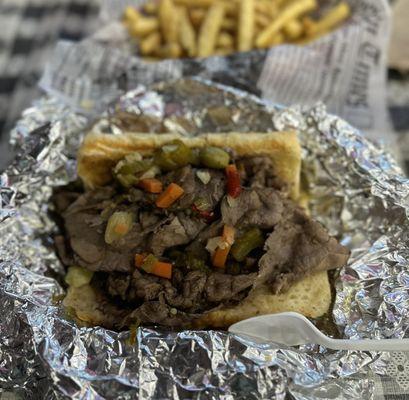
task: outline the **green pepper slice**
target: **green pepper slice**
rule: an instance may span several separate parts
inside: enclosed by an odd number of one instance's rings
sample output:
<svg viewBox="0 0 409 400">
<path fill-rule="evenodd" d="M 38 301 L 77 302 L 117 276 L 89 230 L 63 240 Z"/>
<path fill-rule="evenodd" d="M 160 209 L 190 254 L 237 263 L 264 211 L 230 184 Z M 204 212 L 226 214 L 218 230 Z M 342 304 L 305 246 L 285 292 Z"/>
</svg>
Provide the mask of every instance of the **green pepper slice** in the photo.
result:
<svg viewBox="0 0 409 400">
<path fill-rule="evenodd" d="M 205 147 L 200 150 L 200 160 L 203 165 L 209 168 L 218 169 L 223 169 L 229 164 L 230 158 L 229 154 L 221 148 L 209 146 L 210 147 Z"/>
<path fill-rule="evenodd" d="M 150 160 L 142 159 L 142 157 L 139 153 L 135 152 L 130 154 L 126 156 L 120 161 L 116 165 L 113 170 L 113 174 L 120 184 L 126 188 L 128 188 L 136 184 L 139 180 L 138 175 L 148 170 L 152 167 L 152 161 Z"/>
<path fill-rule="evenodd" d="M 256 248 L 261 247 L 264 243 L 264 238 L 262 233 L 260 229 L 256 228 L 252 228 L 247 231 L 240 237 L 236 240 L 231 249 L 231 253 L 235 260 L 241 263 L 249 253 Z"/>
<path fill-rule="evenodd" d="M 194 158 L 192 150 L 185 144 L 180 140 L 175 140 L 170 143 L 163 146 L 155 152 L 154 159 L 155 164 L 161 168 L 162 170 L 169 171 L 182 167 L 192 162 Z"/>
</svg>

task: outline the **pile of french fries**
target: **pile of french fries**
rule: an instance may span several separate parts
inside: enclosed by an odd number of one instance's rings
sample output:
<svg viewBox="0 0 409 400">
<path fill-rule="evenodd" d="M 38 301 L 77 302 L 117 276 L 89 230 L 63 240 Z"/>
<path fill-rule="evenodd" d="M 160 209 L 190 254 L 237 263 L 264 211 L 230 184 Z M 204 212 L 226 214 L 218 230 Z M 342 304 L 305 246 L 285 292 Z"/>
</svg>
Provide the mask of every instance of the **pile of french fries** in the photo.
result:
<svg viewBox="0 0 409 400">
<path fill-rule="evenodd" d="M 206 57 L 214 55 L 225 55 L 235 52 L 266 48 L 285 43 L 304 44 L 316 39 L 337 27 L 350 16 L 350 7 L 346 1 L 341 1 L 319 19 L 313 19 L 310 14 L 318 8 L 317 0 L 159 0 L 155 1 L 151 0 L 144 5 L 141 10 L 131 7 L 125 9 L 123 20 L 131 36 L 137 38 L 141 55 L 153 59 L 188 57 Z"/>
</svg>

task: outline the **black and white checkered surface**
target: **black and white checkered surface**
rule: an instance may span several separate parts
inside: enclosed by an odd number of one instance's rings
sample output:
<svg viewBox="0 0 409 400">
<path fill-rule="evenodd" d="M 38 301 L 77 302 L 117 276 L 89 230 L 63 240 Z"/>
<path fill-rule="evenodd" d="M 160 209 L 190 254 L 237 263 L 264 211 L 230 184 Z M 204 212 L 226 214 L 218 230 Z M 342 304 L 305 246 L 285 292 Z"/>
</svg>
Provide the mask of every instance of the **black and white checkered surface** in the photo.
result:
<svg viewBox="0 0 409 400">
<path fill-rule="evenodd" d="M 0 169 L 7 163 L 8 153 L 6 148 L 7 134 L 22 111 L 30 105 L 31 101 L 40 95 L 37 84 L 42 72 L 45 61 L 59 39 L 78 40 L 95 30 L 98 12 L 98 0 L 0 0 Z"/>
<path fill-rule="evenodd" d="M 96 29 L 98 22 L 98 0 L 0 0 L 0 171 L 7 163 L 9 156 L 6 145 L 9 131 L 20 114 L 31 102 L 40 95 L 37 84 L 45 63 L 57 40 L 62 39 L 78 41 Z M 397 146 L 401 151 L 402 162 L 409 172 L 409 77 L 390 70 L 387 96 L 391 118 L 397 141 Z M 409 399 L 409 353 L 396 353 L 394 360 L 388 367 L 388 373 L 395 378 L 386 380 L 376 378 L 375 399 L 400 400 Z M 0 399 L 16 399 L 12 393 L 0 393 Z"/>
</svg>

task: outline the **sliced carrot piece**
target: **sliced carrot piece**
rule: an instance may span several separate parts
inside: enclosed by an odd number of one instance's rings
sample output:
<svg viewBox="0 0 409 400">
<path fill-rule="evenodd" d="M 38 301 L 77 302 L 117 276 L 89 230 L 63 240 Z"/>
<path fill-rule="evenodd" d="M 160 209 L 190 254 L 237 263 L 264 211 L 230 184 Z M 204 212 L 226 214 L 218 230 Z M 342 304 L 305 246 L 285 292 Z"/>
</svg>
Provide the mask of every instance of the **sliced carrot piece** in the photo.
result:
<svg viewBox="0 0 409 400">
<path fill-rule="evenodd" d="M 172 204 L 180 197 L 182 196 L 184 192 L 183 188 L 178 185 L 175 183 L 171 183 L 166 189 L 165 191 L 160 194 L 156 200 L 156 206 L 160 208 L 167 208 Z"/>
<path fill-rule="evenodd" d="M 163 262 L 159 261 L 157 261 L 148 269 L 150 270 L 145 269 L 143 264 L 148 256 L 148 254 L 135 254 L 135 264 L 138 268 L 142 268 L 145 272 L 156 275 L 156 276 L 168 279 L 171 279 L 173 265 L 170 263 Z"/>
<path fill-rule="evenodd" d="M 155 264 L 154 265 L 151 273 L 157 276 L 168 279 L 171 279 L 172 273 L 172 265 L 171 263 L 161 262 L 159 261 Z"/>
<path fill-rule="evenodd" d="M 146 257 L 146 254 L 135 254 L 135 264 L 137 267 L 141 267 Z"/>
<path fill-rule="evenodd" d="M 216 250 L 213 256 L 212 262 L 214 266 L 220 268 L 224 268 L 228 255 L 232 245 L 234 242 L 235 230 L 232 226 L 224 225 L 223 230 L 222 238 L 223 246 L 219 246 Z"/>
<path fill-rule="evenodd" d="M 138 186 L 139 186 L 147 192 L 152 193 L 161 193 L 162 191 L 162 182 L 157 179 L 153 178 L 145 178 L 147 179 L 143 179 L 138 182 Z"/>
<path fill-rule="evenodd" d="M 129 226 L 125 224 L 121 223 L 119 223 L 115 225 L 114 229 L 113 229 L 115 233 L 122 235 L 125 235 L 129 230 Z"/>
<path fill-rule="evenodd" d="M 220 268 L 224 268 L 227 258 L 228 254 L 230 250 L 230 246 L 228 246 L 224 248 L 223 249 L 219 247 L 218 247 L 215 252 L 212 260 L 213 266 Z"/>
</svg>

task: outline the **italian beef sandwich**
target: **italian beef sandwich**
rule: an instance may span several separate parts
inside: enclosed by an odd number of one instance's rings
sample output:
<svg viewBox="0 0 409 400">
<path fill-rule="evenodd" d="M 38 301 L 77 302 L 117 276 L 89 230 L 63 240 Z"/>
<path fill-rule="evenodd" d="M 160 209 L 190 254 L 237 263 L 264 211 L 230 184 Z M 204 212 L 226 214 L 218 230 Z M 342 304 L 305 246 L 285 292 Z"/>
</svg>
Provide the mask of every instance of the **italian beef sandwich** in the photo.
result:
<svg viewBox="0 0 409 400">
<path fill-rule="evenodd" d="M 58 252 L 67 269 L 66 281 L 69 286 L 63 304 L 79 322 L 120 330 L 139 325 L 158 325 L 179 328 L 224 328 L 235 322 L 260 314 L 294 311 L 314 319 L 328 313 L 331 303 L 331 290 L 327 271 L 345 266 L 350 252 L 308 215 L 300 200 L 301 149 L 295 132 L 245 133 L 207 133 L 192 138 L 175 134 L 135 134 L 113 135 L 92 133 L 86 136 L 78 154 L 78 173 L 83 185 L 69 185 L 56 191 L 53 199 L 56 210 L 61 217 L 64 234 L 55 238 Z"/>
</svg>

